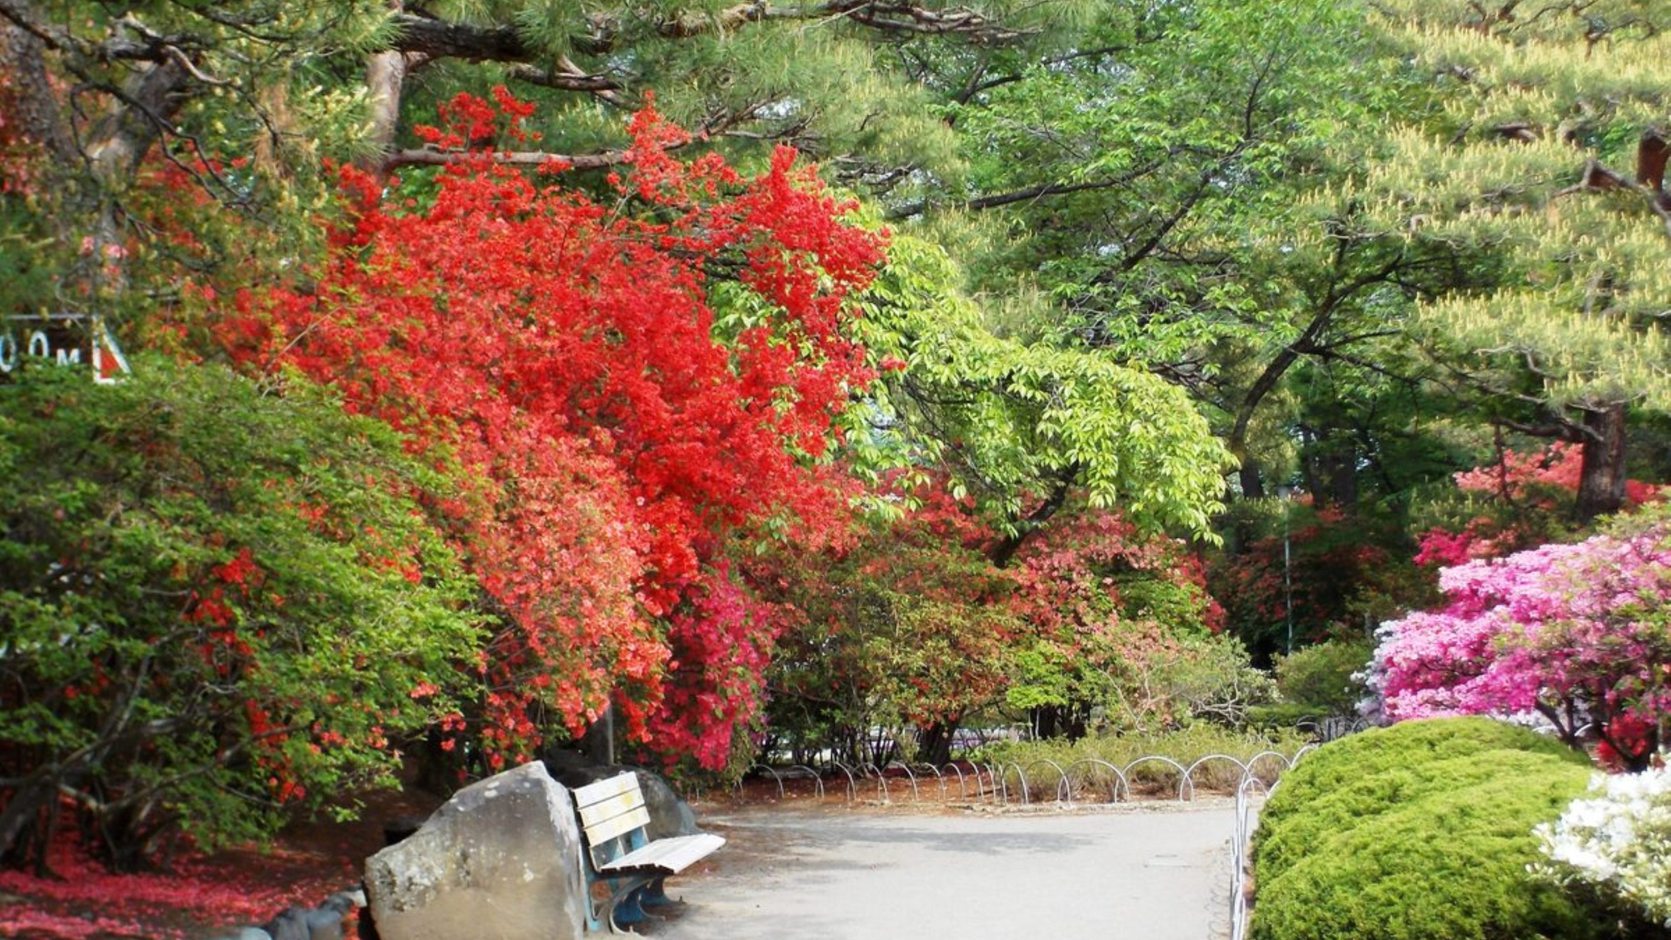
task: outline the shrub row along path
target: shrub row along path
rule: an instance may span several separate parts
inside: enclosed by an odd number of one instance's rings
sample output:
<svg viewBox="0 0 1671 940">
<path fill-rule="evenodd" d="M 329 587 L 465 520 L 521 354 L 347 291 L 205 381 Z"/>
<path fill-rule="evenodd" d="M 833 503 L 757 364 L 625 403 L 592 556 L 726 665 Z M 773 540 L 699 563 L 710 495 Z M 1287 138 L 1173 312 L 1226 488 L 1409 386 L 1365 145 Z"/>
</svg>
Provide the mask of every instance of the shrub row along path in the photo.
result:
<svg viewBox="0 0 1671 940">
<path fill-rule="evenodd" d="M 760 940 L 804 937 L 825 940 L 873 940 L 878 937 L 1141 940 L 1206 940 L 1228 936 L 1229 854 L 1235 814 L 1228 799 L 1203 797 L 1195 804 L 1145 803 L 1064 811 L 957 812 L 759 807 L 703 815 L 702 828 L 727 836 L 728 844 L 695 871 L 671 880 L 668 890 L 688 903 L 667 919 L 637 928 L 656 940 Z"/>
</svg>

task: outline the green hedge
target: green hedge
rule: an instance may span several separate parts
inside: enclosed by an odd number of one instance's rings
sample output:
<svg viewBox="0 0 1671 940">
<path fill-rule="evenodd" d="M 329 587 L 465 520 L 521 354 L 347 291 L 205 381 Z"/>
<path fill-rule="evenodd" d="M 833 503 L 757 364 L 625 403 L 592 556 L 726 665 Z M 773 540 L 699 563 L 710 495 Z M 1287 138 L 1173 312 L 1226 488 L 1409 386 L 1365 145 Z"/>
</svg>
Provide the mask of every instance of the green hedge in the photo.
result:
<svg viewBox="0 0 1671 940">
<path fill-rule="evenodd" d="M 1532 827 L 1556 817 L 1568 802 L 1584 791 L 1592 769 L 1585 757 L 1532 732 L 1481 717 L 1409 722 L 1352 736 L 1315 751 L 1286 776 L 1262 813 L 1254 850 L 1257 896 L 1252 925 L 1254 940 L 1505 940 L 1606 937 L 1605 924 L 1552 888 L 1531 881 L 1526 866 L 1540 857 Z"/>
</svg>

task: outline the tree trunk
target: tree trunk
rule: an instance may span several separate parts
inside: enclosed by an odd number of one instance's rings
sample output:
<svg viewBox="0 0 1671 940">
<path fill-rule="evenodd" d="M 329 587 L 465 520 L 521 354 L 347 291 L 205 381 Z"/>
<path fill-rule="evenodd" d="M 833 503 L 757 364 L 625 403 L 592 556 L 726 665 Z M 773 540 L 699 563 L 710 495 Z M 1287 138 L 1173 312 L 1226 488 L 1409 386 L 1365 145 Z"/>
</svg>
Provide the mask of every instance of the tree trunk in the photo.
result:
<svg viewBox="0 0 1671 940">
<path fill-rule="evenodd" d="M 1035 706 L 1029 710 L 1029 722 L 1033 736 L 1035 740 L 1046 740 L 1056 736 L 1057 721 L 1060 711 L 1059 706 Z"/>
<path fill-rule="evenodd" d="M 938 767 L 950 763 L 952 746 L 959 721 L 936 721 L 918 731 L 918 761 Z"/>
<path fill-rule="evenodd" d="M 74 158 L 74 149 L 57 100 L 46 72 L 46 53 L 40 39 L 14 23 L 0 20 L 0 73 L 6 77 L 4 91 L 0 93 L 0 104 L 9 110 L 8 120 L 16 123 L 29 140 L 44 147 L 51 159 L 65 166 Z"/>
<path fill-rule="evenodd" d="M 1576 510 L 1580 520 L 1587 522 L 1597 516 L 1618 511 L 1624 504 L 1626 476 L 1626 405 L 1618 403 L 1584 413 L 1585 437 L 1582 450 L 1581 471 Z"/>
<path fill-rule="evenodd" d="M 375 149 L 360 161 L 362 169 L 382 173 L 385 155 L 395 149 L 403 88 L 409 65 L 406 53 L 396 50 L 388 50 L 373 54 L 368 62 L 366 80 L 370 109 L 370 141 Z M 396 14 L 403 12 L 402 0 L 390 0 L 389 7 Z"/>
<path fill-rule="evenodd" d="M 1044 740 L 1061 737 L 1071 742 L 1084 738 L 1088 732 L 1089 707 L 1077 705 L 1060 706 L 1049 705 L 1036 707 L 1030 710 L 1030 720 L 1036 740 Z"/>
<path fill-rule="evenodd" d="M 33 773 L 8 795 L 4 810 L 0 812 L 0 868 L 28 868 L 35 857 L 44 862 L 49 847 L 43 843 L 45 813 L 58 794 L 59 776 L 55 768 L 40 768 Z"/>
<path fill-rule="evenodd" d="M 1338 432 L 1325 437 L 1319 436 L 1305 462 L 1307 483 L 1316 507 L 1333 506 L 1349 511 L 1355 509 L 1358 498 L 1358 453 L 1354 442 L 1340 439 Z"/>
<path fill-rule="evenodd" d="M 1265 494 L 1265 488 L 1258 463 L 1249 457 L 1243 456 L 1238 472 L 1242 495 L 1248 499 L 1256 499 L 1263 498 Z"/>
</svg>

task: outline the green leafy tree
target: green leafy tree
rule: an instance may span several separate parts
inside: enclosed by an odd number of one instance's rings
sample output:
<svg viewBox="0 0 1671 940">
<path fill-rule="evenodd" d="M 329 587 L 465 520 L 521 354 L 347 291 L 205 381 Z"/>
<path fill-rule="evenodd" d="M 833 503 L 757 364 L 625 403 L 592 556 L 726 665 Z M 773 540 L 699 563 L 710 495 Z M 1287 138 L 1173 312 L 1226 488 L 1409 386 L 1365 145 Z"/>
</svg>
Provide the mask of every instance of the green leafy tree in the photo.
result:
<svg viewBox="0 0 1671 940">
<path fill-rule="evenodd" d="M 885 763 L 913 729 L 919 733 L 919 757 L 943 763 L 951 729 L 996 702 L 1009 678 L 1013 641 L 1025 628 L 1006 603 L 1015 582 L 963 537 L 977 535 L 972 517 L 954 510 L 948 513 L 915 512 L 895 520 L 877 516 L 859 522 L 851 538 L 820 552 L 780 550 L 753 560 L 753 581 L 777 587 L 766 592 L 785 614 L 786 625 L 769 672 L 768 729 L 773 745 L 789 747 L 800 760 L 829 747 L 853 761 Z"/>
<path fill-rule="evenodd" d="M 851 413 L 857 427 L 847 436 L 860 469 L 905 463 L 947 467 L 954 476 L 953 495 L 971 494 L 991 514 L 1005 538 L 991 548 L 991 557 L 1001 566 L 1068 501 L 1081 491 L 1092 508 L 1119 506 L 1126 518 L 1150 529 L 1168 527 L 1203 535 L 1218 501 L 1228 457 L 1182 390 L 1143 369 L 1127 366 L 1105 352 L 1005 337 L 987 328 L 978 307 L 957 288 L 962 276 L 955 263 L 932 243 L 903 236 L 893 242 L 889 264 L 875 283 L 858 336 L 883 364 L 884 373 L 868 402 Z"/>
<path fill-rule="evenodd" d="M 410 458 L 388 427 L 344 414 L 337 402 L 298 378 L 260 386 L 217 366 L 177 366 L 145 356 L 130 380 L 93 386 L 79 370 L 31 367 L 0 391 L 0 708 L 0 741 L 14 774 L 0 819 L 0 849 L 13 861 L 44 856 L 67 795 L 91 845 L 121 868 L 139 864 L 180 828 L 205 847 L 274 831 L 286 807 L 317 806 L 369 782 L 392 783 L 404 738 L 451 711 L 451 693 L 467 689 L 479 625 L 468 609 L 474 591 L 418 502 L 446 491 L 446 478 Z"/>
<path fill-rule="evenodd" d="M 949 217 L 976 217 L 1000 234 L 985 244 L 974 240 L 978 289 L 1011 299 L 1010 333 L 1063 346 L 1097 348 L 1117 362 L 1151 370 L 1188 390 L 1242 466 L 1242 492 L 1263 495 L 1262 465 L 1292 466 L 1291 428 L 1270 407 L 1284 401 L 1292 367 L 1306 361 L 1349 362 L 1391 331 L 1402 298 L 1441 259 L 1368 240 L 1340 239 L 1338 223 L 1307 205 L 1307 195 L 1326 187 L 1340 169 L 1332 151 L 1398 101 L 1396 74 L 1364 40 L 1364 10 L 1356 5 L 1286 0 L 1278 3 L 1110 4 L 1104 17 L 1080 30 L 1073 55 L 1022 65 L 990 66 L 967 77 L 973 92 L 958 97 L 950 112 L 971 170 L 965 197 L 950 192 L 891 203 L 894 217 L 923 218 L 925 231 L 949 231 Z"/>
</svg>

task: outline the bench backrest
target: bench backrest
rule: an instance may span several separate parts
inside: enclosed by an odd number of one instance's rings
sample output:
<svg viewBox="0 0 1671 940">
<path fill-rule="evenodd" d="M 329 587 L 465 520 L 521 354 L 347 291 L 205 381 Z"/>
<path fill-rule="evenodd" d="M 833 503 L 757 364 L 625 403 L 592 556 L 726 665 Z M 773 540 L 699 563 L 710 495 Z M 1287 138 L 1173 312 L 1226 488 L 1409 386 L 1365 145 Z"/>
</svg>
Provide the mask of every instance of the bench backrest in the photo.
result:
<svg viewBox="0 0 1671 940">
<path fill-rule="evenodd" d="M 629 771 L 614 777 L 578 788 L 574 792 L 577 813 L 595 868 L 646 844 L 645 828 L 651 821 L 637 776 Z"/>
</svg>

